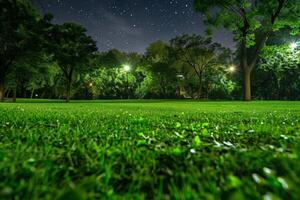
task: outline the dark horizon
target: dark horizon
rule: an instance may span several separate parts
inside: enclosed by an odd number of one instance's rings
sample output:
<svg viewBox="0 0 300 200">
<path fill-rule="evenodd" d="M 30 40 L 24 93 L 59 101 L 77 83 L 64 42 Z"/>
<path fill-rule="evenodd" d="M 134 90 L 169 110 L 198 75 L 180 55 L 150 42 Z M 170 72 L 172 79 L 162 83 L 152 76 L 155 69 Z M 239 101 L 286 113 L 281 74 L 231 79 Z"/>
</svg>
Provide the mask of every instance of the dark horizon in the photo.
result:
<svg viewBox="0 0 300 200">
<path fill-rule="evenodd" d="M 165 0 L 161 1 L 157 0 L 146 1 L 130 0 L 103 0 L 99 1 L 91 0 L 82 1 L 78 0 L 54 0 L 56 1 L 46 0 L 42 2 L 37 0 L 33 0 L 35 6 L 43 13 L 51 13 L 55 16 L 53 22 L 59 24 L 67 22 L 75 22 L 84 26 L 87 30 L 89 35 L 95 40 L 100 51 L 107 51 L 111 49 L 117 49 L 126 52 L 133 52 L 144 53 L 149 44 L 158 40 L 167 41 L 178 35 L 185 34 L 198 34 L 205 35 L 206 28 L 202 21 L 202 16 L 194 11 L 192 0 L 184 0 L 180 1 L 174 0 Z M 224 46 L 233 49 L 235 46 L 232 35 L 227 31 L 221 29 L 215 32 L 213 39 Z"/>
</svg>

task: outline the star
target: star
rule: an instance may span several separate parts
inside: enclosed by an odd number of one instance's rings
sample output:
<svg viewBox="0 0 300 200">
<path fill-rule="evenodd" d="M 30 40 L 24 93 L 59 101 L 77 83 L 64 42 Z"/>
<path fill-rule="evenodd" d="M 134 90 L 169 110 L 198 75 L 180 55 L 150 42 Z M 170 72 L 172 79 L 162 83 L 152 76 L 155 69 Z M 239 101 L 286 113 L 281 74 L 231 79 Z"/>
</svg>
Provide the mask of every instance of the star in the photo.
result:
<svg viewBox="0 0 300 200">
<path fill-rule="evenodd" d="M 143 53 L 148 46 L 157 39 L 167 41 L 176 36 L 184 33 L 197 34 L 204 34 L 206 29 L 204 24 L 201 22 L 202 16 L 194 12 L 193 5 L 193 1 L 189 0 L 137 0 L 84 0 L 47 0 L 43 1 L 39 0 L 33 0 L 36 7 L 40 9 L 42 13 L 52 12 L 54 16 L 54 23 L 61 24 L 67 22 L 73 22 L 83 25 L 87 30 L 87 34 L 91 36 L 97 43 L 99 51 L 106 51 L 112 48 L 116 48 L 121 51 L 136 52 Z M 224 41 L 233 40 L 230 37 L 219 38 Z"/>
</svg>

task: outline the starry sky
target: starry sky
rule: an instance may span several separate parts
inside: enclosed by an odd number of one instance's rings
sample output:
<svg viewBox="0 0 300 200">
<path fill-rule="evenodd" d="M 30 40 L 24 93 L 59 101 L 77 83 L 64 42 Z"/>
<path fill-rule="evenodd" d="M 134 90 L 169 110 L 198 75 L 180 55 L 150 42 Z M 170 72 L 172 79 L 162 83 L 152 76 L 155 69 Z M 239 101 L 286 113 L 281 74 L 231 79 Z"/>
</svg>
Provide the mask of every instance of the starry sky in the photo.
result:
<svg viewBox="0 0 300 200">
<path fill-rule="evenodd" d="M 49 12 L 54 14 L 54 23 L 61 24 L 65 22 L 75 22 L 81 24 L 88 30 L 88 34 L 95 40 L 100 51 L 106 51 L 115 48 L 127 52 L 136 52 L 143 53 L 149 44 L 157 40 L 162 40 L 167 41 L 177 35 L 188 33 L 204 34 L 206 28 L 202 22 L 202 17 L 199 13 L 195 13 L 193 7 L 193 0 L 33 0 L 36 7 L 43 13 Z M 230 48 L 234 48 L 234 43 L 232 40 L 232 35 L 224 30 L 220 30 L 214 33 L 214 40 Z"/>
</svg>

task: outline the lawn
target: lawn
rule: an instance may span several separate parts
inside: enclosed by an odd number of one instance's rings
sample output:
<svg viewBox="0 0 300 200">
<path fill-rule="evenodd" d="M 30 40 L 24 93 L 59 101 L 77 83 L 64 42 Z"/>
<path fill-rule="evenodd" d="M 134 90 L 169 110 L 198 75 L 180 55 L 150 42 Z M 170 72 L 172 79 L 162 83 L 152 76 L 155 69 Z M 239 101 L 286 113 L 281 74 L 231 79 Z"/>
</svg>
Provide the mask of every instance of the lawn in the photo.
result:
<svg viewBox="0 0 300 200">
<path fill-rule="evenodd" d="M 0 199 L 19 199 L 23 200 L 48 199 L 74 200 L 85 199 L 263 199 L 300 199 L 300 102 L 280 102 L 276 101 L 248 102 L 210 102 L 159 100 L 105 101 L 74 101 L 68 104 L 58 101 L 36 100 L 19 100 L 16 104 L 8 103 L 0 103 Z"/>
</svg>

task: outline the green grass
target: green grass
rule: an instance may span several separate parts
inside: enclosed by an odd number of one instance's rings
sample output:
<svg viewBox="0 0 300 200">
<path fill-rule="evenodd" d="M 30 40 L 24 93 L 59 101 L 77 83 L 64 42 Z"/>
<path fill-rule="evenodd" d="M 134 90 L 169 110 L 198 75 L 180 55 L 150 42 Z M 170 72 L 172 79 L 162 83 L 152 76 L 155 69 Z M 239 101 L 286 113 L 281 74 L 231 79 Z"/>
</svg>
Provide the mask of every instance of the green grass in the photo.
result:
<svg viewBox="0 0 300 200">
<path fill-rule="evenodd" d="M 90 199 L 263 199 L 300 199 L 300 102 L 279 102 L 275 101 L 251 102 L 220 102 L 170 101 L 155 100 L 151 101 L 76 101 L 66 104 L 61 101 L 33 100 L 19 100 L 17 104 L 5 103 L 0 104 L 0 199 L 61 199 L 65 200 Z"/>
</svg>

